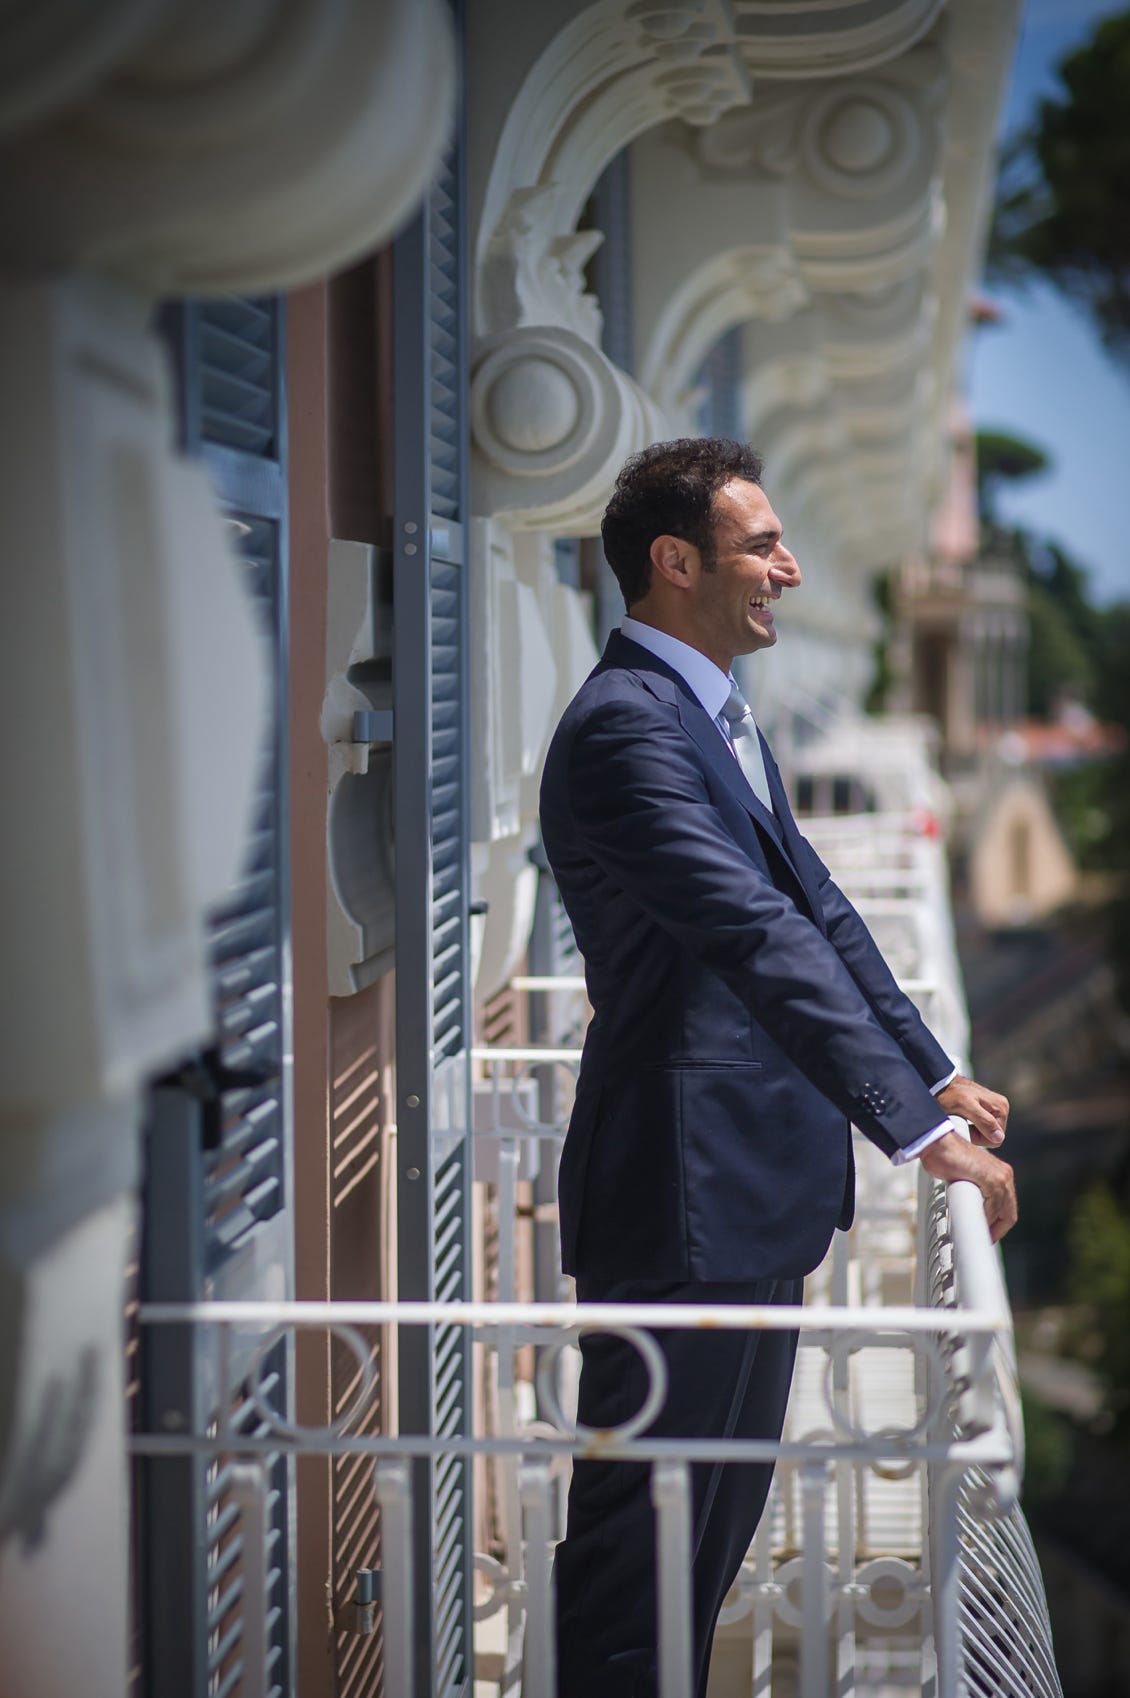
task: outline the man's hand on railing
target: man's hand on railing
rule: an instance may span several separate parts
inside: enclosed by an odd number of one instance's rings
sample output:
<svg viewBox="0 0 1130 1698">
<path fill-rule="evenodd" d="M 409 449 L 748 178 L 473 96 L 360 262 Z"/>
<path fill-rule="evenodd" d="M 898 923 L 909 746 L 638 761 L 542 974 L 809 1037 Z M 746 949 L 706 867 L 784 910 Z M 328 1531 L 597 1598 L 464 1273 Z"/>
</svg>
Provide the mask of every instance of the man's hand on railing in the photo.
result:
<svg viewBox="0 0 1130 1698">
<path fill-rule="evenodd" d="M 926 1171 L 934 1177 L 945 1182 L 963 1180 L 973 1182 L 981 1192 L 992 1241 L 997 1242 L 1015 1224 L 1018 1212 L 1013 1172 L 1010 1166 L 998 1157 L 968 1141 L 957 1132 L 949 1132 L 930 1144 L 919 1158 Z"/>
<path fill-rule="evenodd" d="M 1009 1112 L 1009 1103 L 1006 1097 L 983 1086 L 974 1080 L 959 1074 L 938 1094 L 936 1099 L 943 1111 L 968 1121 L 973 1144 L 992 1148 L 1004 1141 Z"/>
</svg>

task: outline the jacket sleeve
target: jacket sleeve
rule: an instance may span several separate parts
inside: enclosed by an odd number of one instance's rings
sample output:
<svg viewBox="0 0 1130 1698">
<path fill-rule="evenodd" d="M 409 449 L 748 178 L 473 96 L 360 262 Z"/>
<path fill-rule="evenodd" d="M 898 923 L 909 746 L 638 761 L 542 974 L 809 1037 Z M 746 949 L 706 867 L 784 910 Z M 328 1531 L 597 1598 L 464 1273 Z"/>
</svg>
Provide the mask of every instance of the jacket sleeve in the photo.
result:
<svg viewBox="0 0 1130 1698">
<path fill-rule="evenodd" d="M 637 702 L 604 698 L 574 730 L 568 757 L 567 790 L 573 825 L 585 850 L 604 872 L 691 955 L 720 974 L 804 1075 L 889 1156 L 937 1126 L 938 1108 L 919 1072 L 880 1021 L 839 952 L 743 852 L 712 800 L 693 744 L 673 716 L 641 691 Z"/>
<path fill-rule="evenodd" d="M 881 1025 L 895 1040 L 929 1088 L 936 1085 L 951 1073 L 954 1063 L 929 1030 L 911 999 L 901 990 L 862 917 L 832 879 L 828 869 L 806 841 L 805 848 L 811 857 L 829 938 Z"/>
</svg>

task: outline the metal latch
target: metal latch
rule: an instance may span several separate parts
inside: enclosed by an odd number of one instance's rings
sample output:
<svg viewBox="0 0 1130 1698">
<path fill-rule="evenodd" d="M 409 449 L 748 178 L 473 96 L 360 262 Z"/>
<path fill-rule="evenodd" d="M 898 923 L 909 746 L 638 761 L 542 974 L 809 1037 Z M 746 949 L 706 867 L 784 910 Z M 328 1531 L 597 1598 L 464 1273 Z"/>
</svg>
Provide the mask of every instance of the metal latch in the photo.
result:
<svg viewBox="0 0 1130 1698">
<path fill-rule="evenodd" d="M 278 1069 L 272 1062 L 240 1067 L 229 1066 L 223 1060 L 219 1045 L 212 1045 L 188 1060 L 177 1069 L 161 1076 L 157 1083 L 182 1090 L 199 1104 L 201 1119 L 201 1141 L 205 1149 L 212 1150 L 221 1147 L 223 1126 L 223 1094 L 229 1091 L 258 1088 L 273 1083 Z"/>
</svg>

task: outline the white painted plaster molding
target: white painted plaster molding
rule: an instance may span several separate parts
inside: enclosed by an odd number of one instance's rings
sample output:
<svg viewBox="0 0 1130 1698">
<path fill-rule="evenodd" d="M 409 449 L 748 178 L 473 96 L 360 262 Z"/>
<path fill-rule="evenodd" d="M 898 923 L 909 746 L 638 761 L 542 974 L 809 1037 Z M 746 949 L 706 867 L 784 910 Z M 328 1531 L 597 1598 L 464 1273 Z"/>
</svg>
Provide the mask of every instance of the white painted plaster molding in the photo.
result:
<svg viewBox="0 0 1130 1698">
<path fill-rule="evenodd" d="M 557 680 L 555 649 L 547 623 L 550 611 L 530 584 L 522 581 L 515 570 L 514 539 L 505 526 L 475 518 L 470 530 L 471 736 L 470 808 L 472 837 L 481 843 L 512 836 L 536 818 L 536 806 L 523 808 L 523 780 L 538 773 L 552 727 Z"/>
<path fill-rule="evenodd" d="M 513 198 L 533 189 L 552 193 L 555 209 L 545 221 L 552 237 L 570 234 L 594 182 L 610 159 L 646 130 L 674 117 L 705 131 L 733 108 L 749 110 L 754 80 L 840 77 L 861 74 L 905 54 L 939 14 L 944 0 L 801 0 L 793 7 L 756 0 L 604 0 L 579 10 L 568 0 L 548 0 L 516 11 L 507 0 L 483 0 L 470 19 L 471 62 L 490 61 L 490 77 L 471 78 L 472 196 L 477 281 L 473 323 L 478 334 L 490 334 L 516 321 L 500 316 L 492 285 L 482 286 L 488 253 L 513 219 Z M 832 127 L 850 150 L 875 145 L 883 114 L 837 112 Z M 485 137 L 487 154 L 474 158 L 474 136 Z"/>
<path fill-rule="evenodd" d="M 643 361 L 642 382 L 668 410 L 687 412 L 693 405 L 693 383 L 703 361 L 721 336 L 738 324 L 754 319 L 777 325 L 808 303 L 810 296 L 787 242 L 777 246 L 730 247 L 699 266 L 691 278 L 668 297 Z"/>
<path fill-rule="evenodd" d="M 190 294 L 284 288 L 324 275 L 377 246 L 408 216 L 427 186 L 450 130 L 455 90 L 454 54 L 446 6 L 434 0 L 261 0 L 255 5 L 196 4 L 193 0 L 119 0 L 94 8 L 65 0 L 20 0 L 0 25 L 0 261 L 15 274 L 82 268 L 101 270 L 149 294 Z"/>
<path fill-rule="evenodd" d="M 861 334 L 874 343 L 876 325 L 907 334 L 906 305 L 914 296 L 919 318 L 923 312 L 922 272 L 942 229 L 938 198 L 941 158 L 940 103 L 945 81 L 945 64 L 934 46 L 921 46 L 879 74 L 772 92 L 699 132 L 671 124 L 639 141 L 633 148 L 633 191 L 637 208 L 637 311 L 643 381 L 669 406 L 686 394 L 698 366 L 718 337 L 734 325 L 754 318 L 780 322 L 815 298 L 846 296 L 865 304 L 855 313 L 850 305 L 834 314 L 842 342 Z M 680 240 L 673 240 L 666 208 L 680 206 Z"/>
<path fill-rule="evenodd" d="M 733 0 L 726 10 L 712 0 L 604 0 L 580 10 L 569 0 L 516 10 L 511 0 L 484 0 L 470 40 L 493 44 L 489 79 L 471 79 L 474 321 L 480 340 L 474 382 L 474 505 L 517 530 L 591 534 L 620 460 L 651 438 L 693 428 L 696 373 L 713 343 L 736 324 L 748 326 L 744 428 L 767 454 L 772 491 L 811 521 L 812 535 L 837 566 L 862 574 L 916 546 L 928 521 L 937 454 L 936 417 L 952 375 L 953 340 L 976 236 L 970 206 L 991 174 L 985 164 L 1016 0 L 825 0 Z M 599 234 L 575 226 L 598 172 L 630 141 L 632 155 L 638 387 L 598 356 L 599 304 L 584 293 L 584 268 Z"/>
<path fill-rule="evenodd" d="M 488 843 L 475 842 L 472 846 L 472 888 L 475 901 L 487 904 L 485 919 L 472 919 L 472 954 L 475 1000 L 481 1003 L 505 985 L 528 948 L 534 918 L 538 874 L 529 854 L 537 842 L 537 826 L 531 822 L 511 835 Z"/>
<path fill-rule="evenodd" d="M 496 64 L 498 36 L 515 22 L 503 0 L 494 0 L 475 21 L 493 71 L 486 97 L 506 114 L 500 127 L 475 122 L 476 79 L 471 76 L 472 148 L 477 130 L 499 138 L 484 176 L 475 243 L 474 329 L 483 336 L 529 323 L 567 322 L 506 277 L 507 271 L 552 277 L 551 246 L 573 235 L 583 205 L 606 164 L 644 130 L 675 115 L 694 125 L 710 124 L 723 110 L 749 101 L 749 81 L 735 54 L 732 22 L 725 0 L 603 0 L 580 11 L 561 2 L 528 9 L 538 15 L 524 20 L 523 58 Z"/>
<path fill-rule="evenodd" d="M 936 380 L 928 432 L 931 441 L 941 446 L 947 439 L 954 364 L 958 345 L 968 326 L 968 291 L 983 249 L 993 195 L 995 134 L 1021 20 L 1022 0 L 948 0 L 946 45 L 952 72 L 945 126 L 942 191 L 946 214 L 946 238 L 936 247 L 931 264 L 931 290 L 938 303 L 938 321 L 932 335 L 929 362 Z M 931 502 L 941 500 L 945 486 L 945 455 L 935 454 L 930 487 Z"/>
<path fill-rule="evenodd" d="M 503 333 L 481 344 L 470 388 L 475 506 L 504 519 L 514 529 L 534 529 L 575 536 L 595 534 L 614 478 L 627 455 L 667 432 L 668 422 L 653 400 L 597 348 L 572 329 L 538 325 Z"/>
<path fill-rule="evenodd" d="M 794 0 L 786 6 L 775 0 L 732 0 L 739 51 L 754 75 L 760 79 L 785 79 L 839 76 L 872 68 L 904 53 L 926 32 L 942 10 L 946 0 Z"/>
<path fill-rule="evenodd" d="M 480 344 L 474 386 L 474 506 L 516 525 L 591 534 L 620 460 L 652 438 L 690 427 L 693 375 L 710 346 L 729 326 L 757 316 L 781 321 L 805 304 L 814 289 L 895 285 L 922 266 L 939 229 L 931 188 L 937 145 L 938 53 L 908 50 L 938 14 L 940 0 L 819 1 L 796 9 L 708 0 L 602 0 L 579 11 L 562 0 L 515 13 L 503 0 L 488 1 L 471 23 L 472 228 L 475 263 L 473 322 Z M 694 138 L 695 181 L 660 180 L 655 201 L 635 220 L 648 249 L 637 256 L 637 273 L 650 280 L 656 304 L 641 338 L 643 391 L 582 347 L 600 342 L 600 305 L 584 292 L 583 268 L 601 235 L 575 226 L 600 171 L 628 144 L 664 123 Z M 727 229 L 699 240 L 700 204 L 711 197 L 731 213 Z M 763 77 L 819 79 L 811 88 L 795 81 L 754 94 Z M 476 78 L 476 54 L 490 57 L 490 77 Z"/>
<path fill-rule="evenodd" d="M 0 293 L 3 438 L 19 448 L 0 456 L 8 609 L 0 633 L 5 724 L 4 831 L 0 848 L 5 1018 L 0 1028 L 3 1109 L 44 1115 L 124 1096 L 144 1073 L 188 1050 L 212 1029 L 201 918 L 234 884 L 241 868 L 267 724 L 266 657 L 239 566 L 202 469 L 174 451 L 164 350 L 145 327 L 146 310 L 132 298 L 90 280 L 49 286 L 6 285 Z"/>
</svg>

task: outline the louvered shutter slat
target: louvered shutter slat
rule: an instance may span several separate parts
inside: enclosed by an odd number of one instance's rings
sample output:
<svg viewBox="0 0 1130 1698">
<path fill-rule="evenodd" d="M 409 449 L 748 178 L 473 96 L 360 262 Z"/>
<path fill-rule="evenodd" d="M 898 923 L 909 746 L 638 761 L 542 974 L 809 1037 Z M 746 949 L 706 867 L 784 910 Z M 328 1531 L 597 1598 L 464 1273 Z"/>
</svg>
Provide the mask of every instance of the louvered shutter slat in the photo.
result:
<svg viewBox="0 0 1130 1698">
<path fill-rule="evenodd" d="M 163 1084 L 149 1138 L 148 1196 L 199 1221 L 198 1232 L 170 1232 L 175 1254 L 160 1243 L 164 1221 L 145 1204 L 154 1239 L 146 1273 L 150 1298 L 191 1299 L 215 1289 L 249 1297 L 278 1293 L 288 1274 L 290 1122 L 284 1083 L 287 953 L 283 642 L 286 555 L 283 309 L 280 299 L 229 298 L 180 304 L 164 315 L 178 364 L 185 448 L 213 471 L 235 529 L 248 592 L 272 662 L 272 709 L 239 877 L 208 917 L 206 939 L 214 1015 L 214 1043 L 185 1075 L 219 1087 L 219 1100 Z M 146 1567 L 153 1575 L 146 1684 L 166 1698 L 212 1697 L 241 1689 L 243 1617 L 242 1535 L 228 1466 L 195 1464 L 178 1475 L 153 1466 L 144 1496 Z M 289 1685 L 289 1488 L 285 1461 L 269 1457 L 267 1608 L 273 1685 Z M 286 1411 L 285 1352 L 276 1346 L 263 1374 L 262 1394 Z M 227 1418 L 233 1432 L 259 1433 L 263 1423 L 243 1388 Z M 198 1383 L 193 1340 L 185 1328 L 183 1380 Z M 146 1393 L 158 1413 L 169 1395 L 155 1382 Z M 218 1139 L 217 1148 L 203 1148 L 204 1132 Z M 254 1240 L 255 1256 L 233 1261 Z"/>
</svg>

